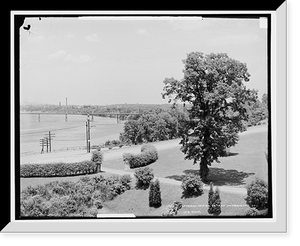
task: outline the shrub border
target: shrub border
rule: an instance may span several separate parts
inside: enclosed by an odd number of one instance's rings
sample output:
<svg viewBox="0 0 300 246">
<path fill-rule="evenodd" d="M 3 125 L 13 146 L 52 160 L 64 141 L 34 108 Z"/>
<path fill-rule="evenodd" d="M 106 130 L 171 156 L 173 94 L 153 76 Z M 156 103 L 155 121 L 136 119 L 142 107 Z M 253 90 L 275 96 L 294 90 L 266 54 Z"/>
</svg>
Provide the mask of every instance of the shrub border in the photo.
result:
<svg viewBox="0 0 300 246">
<path fill-rule="evenodd" d="M 93 174 L 97 172 L 97 164 L 91 161 L 82 161 L 80 162 L 66 163 L 60 162 L 56 163 L 34 164 L 24 164 L 20 166 L 20 177 L 26 178 L 33 177 L 59 177 L 74 176 L 86 174 Z"/>
<path fill-rule="evenodd" d="M 155 162 L 158 158 L 158 152 L 156 148 L 153 144 L 146 144 L 141 147 L 141 153 L 137 154 L 125 153 L 123 155 L 123 160 L 124 162 L 129 164 L 129 166 L 131 169 L 136 168 L 143 167 Z"/>
</svg>

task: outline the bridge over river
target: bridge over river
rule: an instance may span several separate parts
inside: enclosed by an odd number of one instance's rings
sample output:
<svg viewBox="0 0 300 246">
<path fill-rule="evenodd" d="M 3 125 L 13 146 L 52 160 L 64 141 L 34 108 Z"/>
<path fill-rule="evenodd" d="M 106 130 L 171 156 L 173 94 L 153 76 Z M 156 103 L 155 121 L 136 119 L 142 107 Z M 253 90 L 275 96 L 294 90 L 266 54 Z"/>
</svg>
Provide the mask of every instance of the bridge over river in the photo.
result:
<svg viewBox="0 0 300 246">
<path fill-rule="evenodd" d="M 41 115 L 64 115 L 65 117 L 65 121 L 68 121 L 68 115 L 86 115 L 87 117 L 91 117 L 91 121 L 95 120 L 94 119 L 94 116 L 103 117 L 116 117 L 117 123 L 119 123 L 119 121 L 127 119 L 124 117 L 131 115 L 140 115 L 143 113 L 122 113 L 118 112 L 100 113 L 74 113 L 68 112 L 70 113 L 62 112 L 20 112 L 20 114 L 26 114 L 37 115 L 37 120 L 40 121 L 41 121 Z"/>
</svg>

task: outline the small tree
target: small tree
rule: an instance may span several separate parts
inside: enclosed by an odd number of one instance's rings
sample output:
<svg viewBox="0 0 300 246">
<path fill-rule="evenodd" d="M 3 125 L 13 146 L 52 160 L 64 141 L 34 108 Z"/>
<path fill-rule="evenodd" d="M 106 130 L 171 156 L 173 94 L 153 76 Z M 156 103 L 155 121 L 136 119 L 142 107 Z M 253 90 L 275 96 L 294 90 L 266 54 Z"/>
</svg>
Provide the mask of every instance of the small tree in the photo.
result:
<svg viewBox="0 0 300 246">
<path fill-rule="evenodd" d="M 95 162 L 97 167 L 95 168 L 97 168 L 97 172 L 100 172 L 101 170 L 101 166 L 103 159 L 103 153 L 100 151 L 96 150 L 92 152 L 92 154 L 91 161 Z"/>
<path fill-rule="evenodd" d="M 161 201 L 162 203 L 161 197 L 160 184 L 158 179 L 156 179 L 153 183 L 152 181 L 150 185 L 149 198 L 149 206 L 152 207 L 156 207 L 156 208 L 161 206 Z"/>
<path fill-rule="evenodd" d="M 213 203 L 214 190 L 213 189 L 213 184 L 211 181 L 210 186 L 210 187 L 208 195 L 208 213 L 211 214 L 213 213 L 212 205 Z"/>
<path fill-rule="evenodd" d="M 214 213 L 212 214 L 217 215 L 221 214 L 221 204 L 220 191 L 218 187 L 217 187 L 214 193 Z"/>
<path fill-rule="evenodd" d="M 215 190 L 214 192 L 213 188 L 213 184 L 211 182 L 210 184 L 210 188 L 208 196 L 208 213 L 210 214 L 217 215 L 221 214 L 221 203 L 220 192 L 218 186 Z"/>
</svg>

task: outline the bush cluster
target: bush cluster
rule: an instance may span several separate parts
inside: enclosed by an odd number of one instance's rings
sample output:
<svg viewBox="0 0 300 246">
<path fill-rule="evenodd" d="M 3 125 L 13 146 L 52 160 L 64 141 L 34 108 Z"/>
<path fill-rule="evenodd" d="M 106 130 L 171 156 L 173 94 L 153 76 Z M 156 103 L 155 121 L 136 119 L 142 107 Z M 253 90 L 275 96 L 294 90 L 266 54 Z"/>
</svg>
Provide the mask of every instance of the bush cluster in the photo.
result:
<svg viewBox="0 0 300 246">
<path fill-rule="evenodd" d="M 183 190 L 183 196 L 185 197 L 189 197 L 198 196 L 203 194 L 203 184 L 199 176 L 190 173 L 183 178 L 182 182 L 181 187 Z"/>
<path fill-rule="evenodd" d="M 151 182 L 154 178 L 154 176 L 153 169 L 152 169 L 148 167 L 146 167 L 142 168 L 136 169 L 134 175 L 136 179 L 136 188 L 140 189 L 147 189 L 149 186 Z"/>
<path fill-rule="evenodd" d="M 20 176 L 23 177 L 52 177 L 57 176 L 61 177 L 66 176 L 70 176 L 86 174 L 91 174 L 96 172 L 96 164 L 92 161 L 80 161 L 82 162 L 68 163 L 61 163 L 63 162 L 57 163 L 35 164 L 25 164 L 20 166 Z"/>
<path fill-rule="evenodd" d="M 259 214 L 258 210 L 255 208 L 250 208 L 246 211 L 245 215 L 246 213 L 246 216 L 253 217 L 260 215 Z"/>
<path fill-rule="evenodd" d="M 172 206 L 169 207 L 169 211 L 166 213 L 162 213 L 162 216 L 165 217 L 171 217 L 176 216 L 178 212 L 182 207 L 182 202 L 178 201 L 175 201 Z"/>
<path fill-rule="evenodd" d="M 251 208 L 255 208 L 259 210 L 264 209 L 268 207 L 268 184 L 264 181 L 260 179 L 256 178 L 256 179 L 246 186 L 247 192 L 246 202 Z"/>
<path fill-rule="evenodd" d="M 102 164 L 103 158 L 103 153 L 100 151 L 96 150 L 92 152 L 92 154 L 91 161 Z"/>
<path fill-rule="evenodd" d="M 106 147 L 110 148 L 118 146 L 121 147 L 123 146 L 122 142 L 119 140 L 108 140 L 104 143 L 104 147 Z"/>
<path fill-rule="evenodd" d="M 130 167 L 130 168 L 134 168 L 143 167 L 148 165 L 154 162 L 158 159 L 158 152 L 154 145 L 150 144 L 146 144 L 141 147 L 141 153 L 136 155 L 134 154 L 128 153 L 124 153 L 123 157 L 123 161 L 128 163 Z"/>
<path fill-rule="evenodd" d="M 73 216 L 96 217 L 99 208 L 100 210 L 103 206 L 103 202 L 111 199 L 129 189 L 130 189 L 130 185 L 131 179 L 129 175 L 125 175 L 120 177 L 116 176 L 105 178 L 100 175 L 92 178 L 87 176 L 82 178 L 76 182 L 68 181 L 57 181 L 35 187 L 29 186 L 21 192 L 21 216 L 26 217 L 68 217 Z"/>
</svg>

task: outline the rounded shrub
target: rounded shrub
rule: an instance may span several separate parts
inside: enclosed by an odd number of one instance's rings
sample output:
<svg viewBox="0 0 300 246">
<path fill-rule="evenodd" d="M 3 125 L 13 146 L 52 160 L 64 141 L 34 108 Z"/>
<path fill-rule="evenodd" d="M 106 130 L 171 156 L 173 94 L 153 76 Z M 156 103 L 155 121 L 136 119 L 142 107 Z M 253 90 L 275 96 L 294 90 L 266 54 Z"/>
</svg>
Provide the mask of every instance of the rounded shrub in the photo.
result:
<svg viewBox="0 0 300 246">
<path fill-rule="evenodd" d="M 136 179 L 136 188 L 140 188 L 144 189 L 148 188 L 151 182 L 154 178 L 154 176 L 153 169 L 152 169 L 148 167 L 144 167 L 146 168 L 142 168 L 136 169 L 134 175 Z"/>
<path fill-rule="evenodd" d="M 100 151 L 96 150 L 92 152 L 92 153 L 91 161 L 98 163 L 100 163 L 101 164 L 103 160 L 103 153 Z"/>
<path fill-rule="evenodd" d="M 104 208 L 103 207 L 103 205 L 101 199 L 98 199 L 94 201 L 94 206 L 98 209 Z"/>
<path fill-rule="evenodd" d="M 255 208 L 259 210 L 264 209 L 268 207 L 268 184 L 264 181 L 260 179 L 256 178 L 256 179 L 246 186 L 247 192 L 246 202 L 250 207 L 251 208 Z"/>
<path fill-rule="evenodd" d="M 155 146 L 151 144 L 146 144 L 141 147 L 141 153 L 136 155 L 134 154 L 128 153 L 124 153 L 123 156 L 123 161 L 129 164 L 130 168 L 134 168 L 143 167 L 148 165 L 154 162 L 158 159 L 158 152 Z"/>
<path fill-rule="evenodd" d="M 189 197 L 198 196 L 203 194 L 203 184 L 199 176 L 193 174 L 189 174 L 185 176 L 182 181 L 181 187 L 183 191 L 183 196 L 185 197 Z"/>
</svg>

